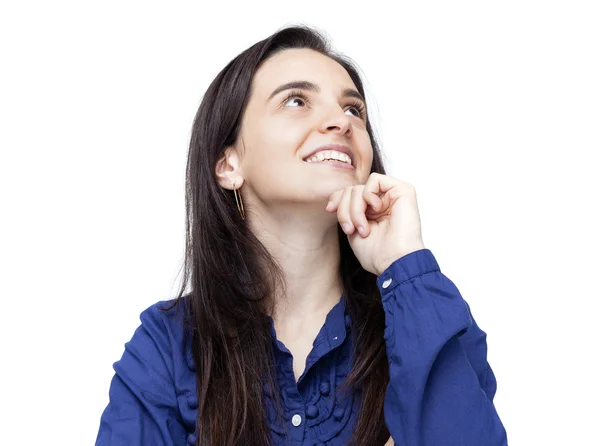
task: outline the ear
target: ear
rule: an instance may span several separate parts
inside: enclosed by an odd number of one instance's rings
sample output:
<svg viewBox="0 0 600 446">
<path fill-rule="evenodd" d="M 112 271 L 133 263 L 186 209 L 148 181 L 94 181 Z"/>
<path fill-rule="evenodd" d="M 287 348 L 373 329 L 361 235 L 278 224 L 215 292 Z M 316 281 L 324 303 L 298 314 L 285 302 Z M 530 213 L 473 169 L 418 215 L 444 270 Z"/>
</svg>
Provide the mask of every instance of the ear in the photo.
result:
<svg viewBox="0 0 600 446">
<path fill-rule="evenodd" d="M 243 184 L 244 179 L 241 172 L 239 152 L 233 147 L 228 147 L 222 156 L 218 160 L 216 164 L 215 171 L 216 177 L 219 184 L 222 188 L 233 190 L 235 185 L 236 190 Z"/>
</svg>

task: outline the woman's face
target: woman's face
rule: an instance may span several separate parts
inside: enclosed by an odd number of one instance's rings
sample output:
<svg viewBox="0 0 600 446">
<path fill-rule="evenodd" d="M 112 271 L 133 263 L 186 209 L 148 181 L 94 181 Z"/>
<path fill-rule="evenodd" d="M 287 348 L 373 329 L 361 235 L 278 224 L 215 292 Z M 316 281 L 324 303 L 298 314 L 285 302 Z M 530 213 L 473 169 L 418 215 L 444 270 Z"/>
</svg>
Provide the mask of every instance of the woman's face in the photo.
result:
<svg viewBox="0 0 600 446">
<path fill-rule="evenodd" d="M 330 194 L 349 185 L 364 184 L 369 176 L 373 157 L 371 143 L 366 127 L 365 103 L 345 69 L 332 59 L 310 49 L 289 49 L 278 53 L 266 61 L 255 74 L 251 96 L 243 117 L 241 131 L 236 147 L 240 156 L 240 172 L 245 182 L 246 194 L 250 193 L 266 206 L 290 203 L 314 203 L 324 206 Z M 346 147 L 353 164 L 326 162 L 308 162 L 304 159 L 318 148 L 329 144 L 337 144 Z M 304 83 L 294 88 L 284 87 L 290 83 Z M 321 152 L 326 156 L 340 157 L 335 153 Z"/>
</svg>

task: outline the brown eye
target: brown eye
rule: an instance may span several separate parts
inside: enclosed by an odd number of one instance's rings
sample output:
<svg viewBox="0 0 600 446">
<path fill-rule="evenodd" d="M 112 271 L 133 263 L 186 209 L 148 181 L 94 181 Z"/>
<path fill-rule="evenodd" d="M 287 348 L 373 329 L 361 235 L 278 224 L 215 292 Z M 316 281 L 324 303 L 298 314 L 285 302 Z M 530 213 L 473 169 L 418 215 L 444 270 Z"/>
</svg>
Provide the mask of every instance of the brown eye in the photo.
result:
<svg viewBox="0 0 600 446">
<path fill-rule="evenodd" d="M 299 101 L 299 105 L 297 105 L 301 107 L 306 106 L 310 103 L 304 92 L 298 90 L 290 91 L 286 98 L 283 101 L 280 106 L 283 107 L 287 107 L 288 103 L 295 101 Z M 293 107 L 296 108 L 298 107 Z"/>
<path fill-rule="evenodd" d="M 351 107 L 347 110 L 354 110 L 354 116 L 361 118 L 362 116 L 361 112 L 355 107 Z"/>
<path fill-rule="evenodd" d="M 285 100 L 284 105 L 286 105 L 290 102 L 295 101 L 300 101 L 304 106 L 304 99 L 298 96 L 291 96 Z"/>
<path fill-rule="evenodd" d="M 364 105 L 360 102 L 356 102 L 356 103 L 351 104 L 348 110 L 353 109 L 354 109 L 356 113 L 357 114 L 353 115 L 361 119 L 365 119 L 366 121 L 366 109 Z"/>
</svg>

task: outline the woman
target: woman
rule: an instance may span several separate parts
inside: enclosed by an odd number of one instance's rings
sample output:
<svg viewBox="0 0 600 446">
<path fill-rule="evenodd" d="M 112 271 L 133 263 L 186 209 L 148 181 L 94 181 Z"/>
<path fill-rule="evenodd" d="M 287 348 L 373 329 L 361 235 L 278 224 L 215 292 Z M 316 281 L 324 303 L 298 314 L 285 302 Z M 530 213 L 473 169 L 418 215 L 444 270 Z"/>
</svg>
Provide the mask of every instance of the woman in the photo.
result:
<svg viewBox="0 0 600 446">
<path fill-rule="evenodd" d="M 408 183 L 386 176 L 367 113 L 363 85 L 351 61 L 332 52 L 323 36 L 307 27 L 288 27 L 247 49 L 228 64 L 210 85 L 200 106 L 193 126 L 187 169 L 187 241 L 183 283 L 176 300 L 154 304 L 141 314 L 141 323 L 117 364 L 110 389 L 110 401 L 102 416 L 96 445 L 347 445 L 506 445 L 506 433 L 492 403 L 496 388 L 495 376 L 487 363 L 485 333 L 478 328 L 458 290 L 440 271 L 433 254 L 423 244 L 415 189 Z"/>
</svg>

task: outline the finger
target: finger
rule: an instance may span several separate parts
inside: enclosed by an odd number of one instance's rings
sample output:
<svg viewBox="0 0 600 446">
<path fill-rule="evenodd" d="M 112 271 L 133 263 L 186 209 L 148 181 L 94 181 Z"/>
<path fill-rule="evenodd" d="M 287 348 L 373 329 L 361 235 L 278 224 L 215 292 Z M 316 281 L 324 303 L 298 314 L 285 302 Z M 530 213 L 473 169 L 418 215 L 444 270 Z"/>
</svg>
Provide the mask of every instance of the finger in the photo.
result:
<svg viewBox="0 0 600 446">
<path fill-rule="evenodd" d="M 330 195 L 328 203 L 326 207 L 326 211 L 331 212 L 335 212 L 337 209 L 340 201 L 343 195 L 344 189 L 340 189 Z"/>
<path fill-rule="evenodd" d="M 398 188 L 399 187 L 402 192 L 409 192 L 414 191 L 414 186 L 407 182 L 394 178 L 390 176 L 377 173 L 371 173 L 364 187 L 370 192 L 372 192 L 378 195 L 383 194 L 394 188 Z"/>
<path fill-rule="evenodd" d="M 370 198 L 376 196 L 380 199 L 382 204 L 379 210 L 380 213 L 386 213 L 389 208 L 400 196 L 407 195 L 414 195 L 416 194 L 414 186 L 409 183 L 384 175 L 373 173 L 370 176 L 365 185 L 364 195 Z"/>
<path fill-rule="evenodd" d="M 350 216 L 353 224 L 361 236 L 366 237 L 369 233 L 369 224 L 366 217 L 365 212 L 368 204 L 363 197 L 364 186 L 355 186 L 352 190 L 350 204 Z"/>
<path fill-rule="evenodd" d="M 364 187 L 363 192 L 363 199 L 367 204 L 367 208 L 366 213 L 372 214 L 376 214 L 381 210 L 383 206 L 383 202 L 379 195 L 371 191 Z"/>
<path fill-rule="evenodd" d="M 351 219 L 350 212 L 350 205 L 353 187 L 349 186 L 343 190 L 343 194 L 339 203 L 337 210 L 337 217 L 340 224 L 344 232 L 349 235 L 353 233 L 355 229 Z"/>
</svg>

